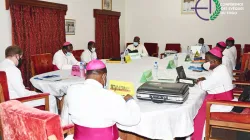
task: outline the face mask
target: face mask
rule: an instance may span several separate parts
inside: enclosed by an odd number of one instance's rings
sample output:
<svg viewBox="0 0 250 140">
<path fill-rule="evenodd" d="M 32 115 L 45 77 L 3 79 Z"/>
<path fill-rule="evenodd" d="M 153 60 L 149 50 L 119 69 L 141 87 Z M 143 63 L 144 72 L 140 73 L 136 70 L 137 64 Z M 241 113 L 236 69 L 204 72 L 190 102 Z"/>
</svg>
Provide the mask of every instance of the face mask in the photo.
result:
<svg viewBox="0 0 250 140">
<path fill-rule="evenodd" d="M 67 52 L 66 55 L 66 56 L 70 56 L 71 54 L 71 52 Z"/>
<path fill-rule="evenodd" d="M 22 58 L 19 57 L 19 60 L 17 57 L 18 62 L 17 67 L 20 68 L 22 64 Z"/>
<path fill-rule="evenodd" d="M 227 46 L 226 49 L 229 49 L 230 47 L 231 46 Z"/>
<path fill-rule="evenodd" d="M 106 86 L 107 82 L 107 77 L 104 77 L 104 74 L 102 77 L 104 85 L 103 86 L 104 89 L 107 89 L 107 84 Z"/>
<path fill-rule="evenodd" d="M 210 62 L 207 62 L 203 64 L 203 68 L 208 71 L 209 69 L 210 71 L 210 64 L 211 66 Z"/>
<path fill-rule="evenodd" d="M 136 48 L 139 44 L 138 42 L 137 42 L 135 42 L 133 43 Z"/>
<path fill-rule="evenodd" d="M 95 52 L 96 48 L 92 48 L 91 51 L 91 52 Z"/>
</svg>

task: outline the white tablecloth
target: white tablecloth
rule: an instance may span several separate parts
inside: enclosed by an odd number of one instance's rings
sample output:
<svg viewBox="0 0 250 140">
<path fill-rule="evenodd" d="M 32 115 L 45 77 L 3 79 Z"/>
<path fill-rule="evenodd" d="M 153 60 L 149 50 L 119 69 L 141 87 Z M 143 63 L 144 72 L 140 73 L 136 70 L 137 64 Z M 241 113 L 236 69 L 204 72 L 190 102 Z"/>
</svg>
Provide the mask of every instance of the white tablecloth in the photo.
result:
<svg viewBox="0 0 250 140">
<path fill-rule="evenodd" d="M 188 98 L 186 102 L 182 104 L 174 104 L 170 103 L 158 104 L 152 102 L 146 101 L 136 100 L 140 107 L 141 111 L 141 122 L 137 126 L 129 127 L 118 125 L 119 129 L 131 132 L 153 139 L 158 139 L 171 140 L 176 137 L 181 137 L 188 136 L 192 134 L 194 130 L 193 125 L 193 120 L 199 109 L 203 101 L 205 96 L 205 92 L 200 90 L 196 87 L 192 87 Z M 128 64 L 117 64 L 107 63 L 108 76 L 108 80 L 119 80 L 133 82 L 136 90 L 141 84 L 140 80 L 142 73 L 146 70 L 153 69 L 153 65 L 156 60 L 159 64 L 159 69 L 158 76 L 161 78 L 177 78 L 177 73 L 175 69 L 171 70 L 167 70 L 166 68 L 169 60 L 174 58 L 170 56 L 164 59 L 160 59 L 151 57 L 144 58 L 139 60 L 135 60 Z M 38 89 L 44 92 L 48 92 L 53 95 L 59 97 L 66 93 L 67 89 L 70 85 L 84 82 L 84 79 L 70 76 L 70 71 L 57 71 L 53 72 L 35 76 L 40 77 L 47 75 L 54 74 L 59 74 L 62 79 L 69 78 L 61 81 L 55 82 L 34 79 L 34 76 L 31 80 L 32 84 Z M 198 78 L 204 76 L 208 74 L 207 72 L 194 72 L 186 68 L 192 64 L 184 62 L 186 54 L 179 54 L 179 60 L 178 64 L 183 65 L 187 76 L 190 78 Z"/>
</svg>

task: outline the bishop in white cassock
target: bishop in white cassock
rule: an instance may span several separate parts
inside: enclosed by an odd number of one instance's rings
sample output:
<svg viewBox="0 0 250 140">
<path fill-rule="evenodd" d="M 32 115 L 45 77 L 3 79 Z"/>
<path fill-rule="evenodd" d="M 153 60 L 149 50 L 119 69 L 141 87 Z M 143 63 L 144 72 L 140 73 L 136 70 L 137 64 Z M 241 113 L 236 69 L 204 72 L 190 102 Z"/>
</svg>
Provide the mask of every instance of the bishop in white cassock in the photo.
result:
<svg viewBox="0 0 250 140">
<path fill-rule="evenodd" d="M 73 65 L 78 65 L 81 63 L 79 62 L 75 59 L 75 58 L 72 53 L 73 49 L 73 45 L 69 42 L 65 42 L 63 45 L 62 49 L 58 51 L 54 54 L 53 60 L 54 70 L 63 69 L 71 69 Z"/>
<path fill-rule="evenodd" d="M 69 110 L 70 118 L 75 125 L 74 140 L 80 140 L 84 139 L 89 140 L 115 140 L 119 139 L 118 130 L 116 126 L 117 123 L 121 125 L 130 126 L 137 125 L 140 121 L 140 109 L 135 100 L 129 95 L 123 97 L 109 90 L 105 89 L 107 81 L 107 70 L 105 65 L 102 61 L 98 60 L 93 60 L 89 62 L 86 68 L 87 72 L 86 80 L 84 84 L 79 84 L 71 86 L 68 90 L 67 95 L 67 99 Z"/>
<path fill-rule="evenodd" d="M 88 43 L 88 49 L 83 52 L 81 56 L 81 61 L 87 63 L 88 63 L 92 60 L 93 60 L 97 59 L 97 55 L 95 50 L 96 50 L 95 46 L 95 42 L 91 41 L 89 42 Z"/>
<path fill-rule="evenodd" d="M 235 46 L 234 45 L 235 41 L 234 38 L 230 37 L 226 40 L 227 49 L 224 50 L 223 55 L 227 55 L 230 59 L 232 63 L 233 67 L 233 71 L 234 70 L 236 66 L 237 56 L 237 50 Z"/>
<path fill-rule="evenodd" d="M 5 58 L 0 64 L 0 71 L 4 71 L 6 74 L 7 78 L 8 88 L 10 99 L 12 99 L 30 96 L 33 95 L 40 94 L 33 91 L 30 91 L 25 88 L 22 77 L 21 72 L 21 71 L 16 67 L 21 65 L 22 55 L 23 53 L 21 49 L 17 46 L 9 46 L 5 51 L 6 60 Z M 50 112 L 52 112 L 58 114 L 57 106 L 55 97 L 51 95 L 49 96 L 49 100 Z M 45 103 L 44 99 L 39 99 L 41 100 L 32 101 L 24 103 L 25 104 L 31 106 L 31 107 L 44 105 Z"/>
<path fill-rule="evenodd" d="M 139 54 L 143 57 L 148 56 L 148 53 L 144 45 L 140 44 L 140 39 L 137 35 L 135 38 L 134 36 L 134 40 L 133 44 L 130 45 L 126 48 L 130 51 L 128 52 L 133 51 L 138 51 Z"/>
<path fill-rule="evenodd" d="M 234 87 L 232 83 L 232 77 L 229 73 L 228 70 L 225 65 L 222 64 L 222 53 L 220 48 L 219 47 L 215 47 L 209 51 L 206 55 L 206 63 L 208 63 L 210 71 L 211 69 L 212 71 L 211 75 L 206 77 L 207 78 L 199 78 L 198 81 L 198 87 L 208 93 L 197 115 L 194 120 L 194 132 L 192 136 L 192 140 L 201 140 L 204 128 L 205 121 L 206 115 L 206 102 L 209 100 L 235 100 L 233 97 L 233 91 L 232 91 Z M 212 104 L 211 111 L 212 112 L 230 112 L 233 108 L 229 106 L 213 105 Z"/>
</svg>

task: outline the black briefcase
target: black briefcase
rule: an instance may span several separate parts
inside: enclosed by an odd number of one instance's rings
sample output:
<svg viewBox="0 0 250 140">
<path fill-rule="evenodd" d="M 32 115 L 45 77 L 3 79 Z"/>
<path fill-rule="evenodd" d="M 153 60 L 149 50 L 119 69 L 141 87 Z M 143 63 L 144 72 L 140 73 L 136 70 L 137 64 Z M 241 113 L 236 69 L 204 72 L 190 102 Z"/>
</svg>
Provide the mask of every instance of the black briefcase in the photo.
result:
<svg viewBox="0 0 250 140">
<path fill-rule="evenodd" d="M 185 102 L 189 94 L 189 88 L 188 84 L 180 83 L 171 83 L 157 82 L 149 81 L 140 86 L 137 90 L 136 98 L 143 100 L 147 100 L 152 101 L 156 103 L 162 103 L 166 102 L 177 103 L 181 104 L 181 103 Z"/>
</svg>

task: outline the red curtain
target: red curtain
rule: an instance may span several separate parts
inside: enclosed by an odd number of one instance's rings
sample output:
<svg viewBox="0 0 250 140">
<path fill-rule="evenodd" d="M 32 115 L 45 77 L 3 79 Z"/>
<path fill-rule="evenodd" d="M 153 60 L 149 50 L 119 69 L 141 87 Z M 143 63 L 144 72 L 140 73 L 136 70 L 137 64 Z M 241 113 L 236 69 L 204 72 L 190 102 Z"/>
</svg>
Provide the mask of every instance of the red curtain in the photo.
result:
<svg viewBox="0 0 250 140">
<path fill-rule="evenodd" d="M 12 24 L 12 44 L 18 45 L 23 49 L 24 53 L 23 58 L 24 58 L 24 62 L 21 69 L 23 76 L 25 86 L 30 86 L 29 80 L 31 77 L 31 73 L 30 56 L 32 55 L 46 53 L 50 53 L 54 54 L 57 50 L 61 48 L 62 45 L 65 41 L 65 17 L 66 11 L 53 9 L 36 7 L 20 5 L 10 5 L 10 9 Z"/>
<path fill-rule="evenodd" d="M 94 18 L 96 18 L 96 23 L 95 27 L 96 27 L 95 31 L 96 45 L 98 58 L 101 59 L 116 58 L 120 57 L 120 40 L 119 21 L 119 16 L 103 15 L 98 15 Z"/>
</svg>

